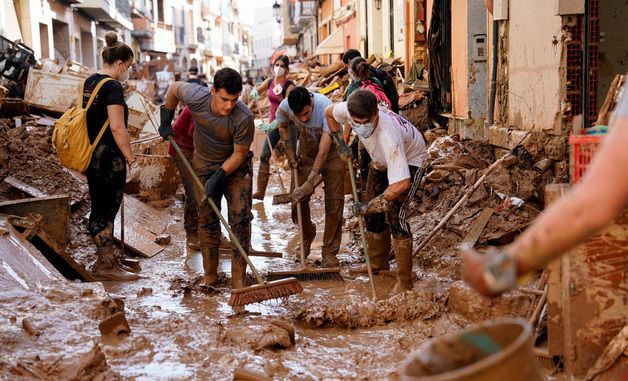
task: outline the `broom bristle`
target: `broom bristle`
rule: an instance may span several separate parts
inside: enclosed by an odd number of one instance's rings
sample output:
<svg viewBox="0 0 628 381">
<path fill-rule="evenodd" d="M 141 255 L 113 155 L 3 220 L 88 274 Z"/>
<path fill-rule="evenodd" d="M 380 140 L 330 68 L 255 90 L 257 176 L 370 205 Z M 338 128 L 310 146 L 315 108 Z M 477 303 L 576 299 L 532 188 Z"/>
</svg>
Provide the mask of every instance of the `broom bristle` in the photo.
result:
<svg viewBox="0 0 628 381">
<path fill-rule="evenodd" d="M 281 194 L 273 196 L 272 200 L 272 204 L 274 205 L 291 203 L 292 201 L 292 195 L 291 193 L 287 193 L 285 194 Z"/>
<path fill-rule="evenodd" d="M 273 272 L 269 272 L 266 277 L 269 280 L 276 280 L 288 278 L 295 278 L 300 281 L 344 281 L 344 279 L 340 273 L 340 269 L 336 268 L 332 268 L 328 269 L 306 269 L 291 271 Z"/>
<path fill-rule="evenodd" d="M 277 298 L 284 297 L 302 292 L 303 288 L 296 278 L 282 279 L 284 280 L 273 281 L 233 290 L 228 304 L 231 306 L 242 306 L 249 304 Z"/>
</svg>

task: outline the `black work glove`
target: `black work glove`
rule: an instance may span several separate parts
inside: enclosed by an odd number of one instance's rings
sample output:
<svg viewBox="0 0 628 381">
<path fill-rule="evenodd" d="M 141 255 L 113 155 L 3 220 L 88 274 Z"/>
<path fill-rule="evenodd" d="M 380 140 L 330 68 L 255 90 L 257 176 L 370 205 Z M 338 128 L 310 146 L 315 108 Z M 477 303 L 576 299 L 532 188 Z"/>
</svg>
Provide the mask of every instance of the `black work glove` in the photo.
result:
<svg viewBox="0 0 628 381">
<path fill-rule="evenodd" d="M 227 177 L 226 173 L 221 167 L 215 171 L 207 181 L 205 185 L 205 193 L 208 198 L 213 198 L 217 193 L 222 185 L 223 180 Z"/>
<path fill-rule="evenodd" d="M 172 121 L 174 117 L 175 111 L 174 109 L 166 109 L 163 104 L 160 108 L 160 125 L 158 130 L 160 135 L 166 140 L 170 136 L 174 137 L 174 132 L 172 128 Z"/>
<path fill-rule="evenodd" d="M 352 152 L 345 141 L 341 129 L 336 131 L 330 134 L 332 138 L 336 145 L 336 149 L 339 154 L 344 162 L 353 157 Z"/>
</svg>

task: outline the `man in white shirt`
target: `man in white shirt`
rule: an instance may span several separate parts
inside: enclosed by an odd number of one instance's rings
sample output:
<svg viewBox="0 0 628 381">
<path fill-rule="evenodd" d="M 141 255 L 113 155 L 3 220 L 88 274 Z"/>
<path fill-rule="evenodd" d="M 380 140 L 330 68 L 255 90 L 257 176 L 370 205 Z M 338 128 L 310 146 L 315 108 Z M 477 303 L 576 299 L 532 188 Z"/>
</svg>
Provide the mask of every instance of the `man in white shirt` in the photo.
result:
<svg viewBox="0 0 628 381">
<path fill-rule="evenodd" d="M 389 269 L 388 251 L 380 249 L 386 247 L 381 243 L 390 240 L 389 227 L 392 232 L 393 248 L 397 265 L 397 283 L 395 287 L 396 293 L 412 289 L 412 247 L 413 241 L 410 226 L 406 220 L 407 205 L 416 192 L 423 173 L 423 167 L 427 154 L 425 142 L 420 132 L 409 122 L 391 111 L 378 107 L 376 96 L 368 90 L 360 89 L 351 94 L 347 102 L 329 106 L 325 113 L 331 135 L 341 156 L 345 158 L 350 157 L 350 151 L 343 138 L 341 124 L 348 126 L 355 132 L 372 159 L 370 166 L 366 189 L 366 199 L 369 203 L 356 203 L 356 212 L 365 216 L 371 268 L 375 273 Z"/>
</svg>

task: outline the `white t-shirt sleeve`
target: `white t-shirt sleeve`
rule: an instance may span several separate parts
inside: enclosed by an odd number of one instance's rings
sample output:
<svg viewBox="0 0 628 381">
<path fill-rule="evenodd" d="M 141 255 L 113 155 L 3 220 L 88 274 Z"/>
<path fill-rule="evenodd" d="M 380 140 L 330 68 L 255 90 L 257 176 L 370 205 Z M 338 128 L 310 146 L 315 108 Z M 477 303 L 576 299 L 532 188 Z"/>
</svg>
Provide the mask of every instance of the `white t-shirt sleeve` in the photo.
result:
<svg viewBox="0 0 628 381">
<path fill-rule="evenodd" d="M 343 124 L 347 124 L 352 120 L 348 111 L 347 104 L 347 102 L 343 102 L 335 104 L 333 111 L 333 115 L 335 120 L 342 125 Z"/>
<path fill-rule="evenodd" d="M 283 100 L 282 100 L 276 112 L 275 116 L 276 120 L 280 123 L 288 123 L 289 121 L 289 116 L 292 112 L 289 106 L 287 98 Z"/>
<path fill-rule="evenodd" d="M 384 155 L 387 167 L 387 176 L 389 184 L 392 184 L 410 178 L 409 166 L 406 157 L 403 142 L 396 134 L 387 132 L 380 134 L 380 142 L 381 147 L 387 147 L 384 150 Z"/>
</svg>

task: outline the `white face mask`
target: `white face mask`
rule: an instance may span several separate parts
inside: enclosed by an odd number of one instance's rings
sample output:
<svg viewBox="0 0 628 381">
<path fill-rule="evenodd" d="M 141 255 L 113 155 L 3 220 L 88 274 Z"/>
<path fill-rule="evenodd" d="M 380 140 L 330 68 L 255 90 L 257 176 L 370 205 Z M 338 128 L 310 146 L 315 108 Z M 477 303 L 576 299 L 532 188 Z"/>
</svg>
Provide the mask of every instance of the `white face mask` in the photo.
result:
<svg viewBox="0 0 628 381">
<path fill-rule="evenodd" d="M 284 75 L 286 71 L 285 70 L 283 67 L 278 66 L 274 66 L 274 72 L 275 76 L 279 77 Z"/>
<path fill-rule="evenodd" d="M 119 76 L 117 80 L 121 82 L 124 82 L 128 80 L 130 76 L 130 67 L 121 74 Z"/>
<path fill-rule="evenodd" d="M 356 133 L 359 136 L 365 139 L 372 135 L 372 134 L 374 130 L 375 126 L 373 122 L 368 123 L 360 124 L 353 122 L 351 124 L 352 128 Z"/>
</svg>

